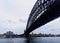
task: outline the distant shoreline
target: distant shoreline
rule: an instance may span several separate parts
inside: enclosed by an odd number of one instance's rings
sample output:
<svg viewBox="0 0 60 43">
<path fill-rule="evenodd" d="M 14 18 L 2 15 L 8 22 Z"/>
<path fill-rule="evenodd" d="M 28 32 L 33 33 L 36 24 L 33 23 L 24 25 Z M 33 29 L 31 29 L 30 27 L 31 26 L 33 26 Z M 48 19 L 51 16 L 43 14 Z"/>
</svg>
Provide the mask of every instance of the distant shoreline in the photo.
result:
<svg viewBox="0 0 60 43">
<path fill-rule="evenodd" d="M 20 38 L 26 38 L 24 37 L 17 37 Z M 56 37 L 60 37 L 60 36 L 56 36 Z M 28 38 L 32 38 L 34 37 L 30 37 Z M 37 37 L 39 37 L 38 35 Z M 47 37 L 46 35 L 45 37 Z M 16 38 L 15 36 L 14 38 Z M 42 36 L 41 35 L 41 37 L 42 37 Z M 1 39 L 1 38 L 0 37 L 0 39 Z M 2 39 L 3 39 L 3 38 L 2 37 Z"/>
</svg>

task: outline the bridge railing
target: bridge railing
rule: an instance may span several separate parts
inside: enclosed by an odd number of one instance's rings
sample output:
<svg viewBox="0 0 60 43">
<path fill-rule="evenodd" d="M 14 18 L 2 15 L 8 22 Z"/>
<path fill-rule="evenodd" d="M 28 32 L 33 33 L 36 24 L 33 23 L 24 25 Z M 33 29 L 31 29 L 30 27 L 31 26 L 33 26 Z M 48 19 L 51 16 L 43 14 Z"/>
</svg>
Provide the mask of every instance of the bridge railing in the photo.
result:
<svg viewBox="0 0 60 43">
<path fill-rule="evenodd" d="M 30 25 L 38 19 L 41 15 L 43 13 L 48 9 L 50 5 L 51 5 L 56 1 L 54 0 L 37 0 L 37 1 L 34 6 L 30 14 L 29 19 L 27 24 L 27 28 L 31 26 Z"/>
</svg>

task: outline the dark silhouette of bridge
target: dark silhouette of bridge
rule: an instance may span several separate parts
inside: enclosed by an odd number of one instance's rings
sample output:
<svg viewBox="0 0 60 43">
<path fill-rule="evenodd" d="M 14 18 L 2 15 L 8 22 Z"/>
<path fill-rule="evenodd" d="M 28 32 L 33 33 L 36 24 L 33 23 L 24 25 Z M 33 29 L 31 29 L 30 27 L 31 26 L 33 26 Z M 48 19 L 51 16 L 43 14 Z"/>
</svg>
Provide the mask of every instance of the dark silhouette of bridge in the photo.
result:
<svg viewBox="0 0 60 43">
<path fill-rule="evenodd" d="M 37 0 L 37 1 L 34 6 L 30 14 L 27 24 L 26 29 L 24 33 L 25 36 L 27 37 L 29 34 L 31 32 L 37 28 L 40 27 L 45 24 L 59 17 L 60 15 L 60 0 Z"/>
</svg>

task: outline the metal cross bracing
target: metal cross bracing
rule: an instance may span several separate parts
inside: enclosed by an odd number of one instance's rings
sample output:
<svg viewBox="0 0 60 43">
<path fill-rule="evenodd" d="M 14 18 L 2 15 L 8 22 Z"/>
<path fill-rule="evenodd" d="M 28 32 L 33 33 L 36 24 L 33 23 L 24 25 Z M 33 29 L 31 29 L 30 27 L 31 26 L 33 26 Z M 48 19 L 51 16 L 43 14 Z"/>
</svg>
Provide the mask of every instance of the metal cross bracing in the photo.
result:
<svg viewBox="0 0 60 43">
<path fill-rule="evenodd" d="M 54 0 L 37 0 L 37 1 L 34 6 L 30 14 L 27 25 L 26 29 L 28 29 L 31 25 L 31 24 L 37 20 L 43 13 L 49 9 L 50 5 L 51 5 L 56 1 Z"/>
</svg>

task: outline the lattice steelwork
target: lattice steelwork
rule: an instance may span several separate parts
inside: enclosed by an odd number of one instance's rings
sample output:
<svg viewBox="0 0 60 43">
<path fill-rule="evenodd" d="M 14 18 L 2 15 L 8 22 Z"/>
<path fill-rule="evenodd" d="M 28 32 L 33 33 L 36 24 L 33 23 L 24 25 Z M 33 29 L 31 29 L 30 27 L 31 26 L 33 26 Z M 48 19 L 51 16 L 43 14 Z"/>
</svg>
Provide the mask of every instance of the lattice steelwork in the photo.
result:
<svg viewBox="0 0 60 43">
<path fill-rule="evenodd" d="M 28 29 L 31 25 L 31 24 L 37 20 L 43 13 L 49 9 L 50 5 L 51 5 L 56 1 L 54 0 L 37 0 L 37 1 L 34 6 L 30 14 L 27 25 L 26 29 Z"/>
</svg>

